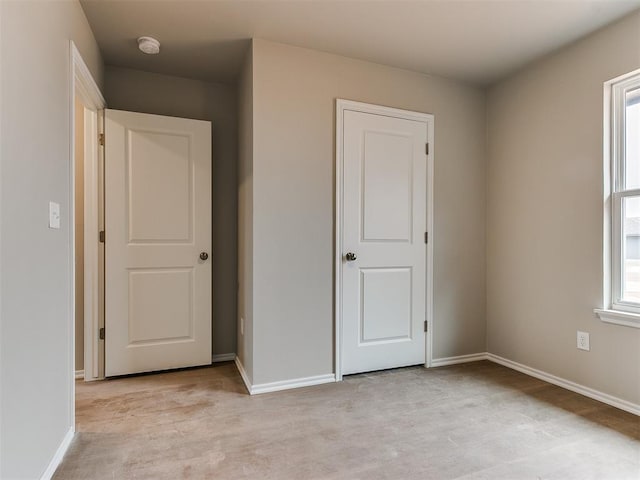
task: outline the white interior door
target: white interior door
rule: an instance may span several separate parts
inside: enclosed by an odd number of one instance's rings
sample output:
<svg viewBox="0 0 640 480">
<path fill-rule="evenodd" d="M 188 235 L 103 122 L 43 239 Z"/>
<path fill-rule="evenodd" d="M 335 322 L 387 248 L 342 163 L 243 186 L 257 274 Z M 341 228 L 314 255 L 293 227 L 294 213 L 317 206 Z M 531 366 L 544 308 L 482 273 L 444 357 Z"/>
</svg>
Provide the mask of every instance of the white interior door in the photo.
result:
<svg viewBox="0 0 640 480">
<path fill-rule="evenodd" d="M 200 365 L 211 363 L 211 259 L 207 258 L 211 247 L 211 126 L 209 122 L 113 110 L 105 111 L 105 375 L 110 376 Z"/>
<path fill-rule="evenodd" d="M 345 109 L 342 121 L 343 162 L 342 181 L 341 263 L 342 373 L 346 374 L 405 366 L 425 363 L 426 280 L 427 276 L 425 233 L 427 229 L 427 146 L 429 127 L 427 120 L 409 119 Z"/>
</svg>

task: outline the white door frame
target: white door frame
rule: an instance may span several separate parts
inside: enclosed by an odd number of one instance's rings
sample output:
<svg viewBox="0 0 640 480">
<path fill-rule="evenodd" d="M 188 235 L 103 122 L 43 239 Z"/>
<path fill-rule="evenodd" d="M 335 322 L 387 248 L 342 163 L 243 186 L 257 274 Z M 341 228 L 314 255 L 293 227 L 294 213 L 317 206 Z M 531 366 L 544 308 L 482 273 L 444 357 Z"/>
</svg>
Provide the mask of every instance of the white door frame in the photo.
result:
<svg viewBox="0 0 640 480">
<path fill-rule="evenodd" d="M 344 138 L 343 120 L 345 111 L 353 111 L 423 122 L 427 123 L 427 136 L 429 147 L 427 158 L 427 217 L 426 221 L 428 236 L 426 263 L 426 319 L 429 327 L 425 338 L 425 367 L 430 367 L 432 360 L 432 342 L 434 326 L 433 317 L 433 264 L 434 214 L 434 116 L 429 114 L 364 103 L 341 99 L 336 99 L 336 154 L 335 177 L 335 215 L 334 274 L 335 296 L 334 312 L 335 320 L 334 333 L 335 371 L 336 381 L 342 381 L 342 347 L 343 328 L 342 311 L 342 271 L 343 263 L 342 258 L 343 248 L 342 243 L 343 217 L 342 213 L 344 190 L 343 180 L 344 154 L 343 150 Z"/>
<path fill-rule="evenodd" d="M 84 183 L 84 361 L 84 380 L 97 380 L 101 377 L 99 355 L 100 349 L 98 335 L 100 316 L 101 285 L 100 276 L 101 272 L 100 263 L 103 254 L 98 239 L 100 212 L 101 150 L 99 145 L 98 136 L 102 129 L 101 111 L 105 108 L 106 102 L 87 66 L 73 41 L 70 41 L 70 93 L 69 97 L 70 119 L 70 160 L 69 239 L 71 247 L 70 264 L 71 272 L 75 272 L 75 169 L 76 164 L 75 151 L 75 96 L 80 98 L 85 108 L 84 152 L 85 156 Z M 71 372 L 74 378 L 72 382 L 72 416 L 75 425 L 75 316 L 75 273 L 71 277 L 70 299 L 72 312 L 70 333 L 72 341 L 70 354 Z"/>
</svg>

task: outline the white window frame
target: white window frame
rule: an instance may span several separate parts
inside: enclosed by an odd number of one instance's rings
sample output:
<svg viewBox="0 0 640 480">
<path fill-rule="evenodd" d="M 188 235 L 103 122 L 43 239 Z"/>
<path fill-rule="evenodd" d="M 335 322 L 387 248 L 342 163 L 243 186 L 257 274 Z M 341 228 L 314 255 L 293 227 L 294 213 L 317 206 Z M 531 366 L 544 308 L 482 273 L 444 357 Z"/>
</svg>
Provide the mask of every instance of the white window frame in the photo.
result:
<svg viewBox="0 0 640 480">
<path fill-rule="evenodd" d="M 604 308 L 594 310 L 600 319 L 605 322 L 631 327 L 640 328 L 640 303 L 622 301 L 622 264 L 623 258 L 622 205 L 625 198 L 640 196 L 640 188 L 625 190 L 625 126 L 626 96 L 627 92 L 640 88 L 640 69 L 605 83 L 604 94 L 604 240 Z"/>
</svg>

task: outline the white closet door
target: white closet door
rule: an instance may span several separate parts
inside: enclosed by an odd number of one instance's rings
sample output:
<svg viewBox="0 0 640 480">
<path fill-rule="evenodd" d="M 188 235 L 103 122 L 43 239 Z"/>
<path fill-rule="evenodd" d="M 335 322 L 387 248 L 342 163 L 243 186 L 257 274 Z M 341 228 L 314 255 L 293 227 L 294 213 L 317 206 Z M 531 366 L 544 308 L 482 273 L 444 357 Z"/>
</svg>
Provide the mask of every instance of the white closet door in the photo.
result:
<svg viewBox="0 0 640 480">
<path fill-rule="evenodd" d="M 427 164 L 426 147 L 428 131 L 427 123 L 382 115 L 346 110 L 343 119 L 343 186 L 342 239 L 343 252 L 342 275 L 342 374 L 348 374 L 425 363 L 426 264 Z"/>
</svg>

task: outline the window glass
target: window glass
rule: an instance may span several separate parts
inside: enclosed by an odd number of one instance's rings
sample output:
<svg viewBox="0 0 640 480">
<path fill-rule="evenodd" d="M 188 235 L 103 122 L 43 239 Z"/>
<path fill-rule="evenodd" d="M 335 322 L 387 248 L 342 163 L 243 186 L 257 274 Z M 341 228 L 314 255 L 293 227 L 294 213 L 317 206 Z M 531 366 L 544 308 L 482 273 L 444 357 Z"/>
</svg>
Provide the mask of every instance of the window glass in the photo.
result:
<svg viewBox="0 0 640 480">
<path fill-rule="evenodd" d="M 626 197 L 623 201 L 623 243 L 622 288 L 622 300 L 626 302 L 640 303 L 640 197 Z"/>
<path fill-rule="evenodd" d="M 640 88 L 626 92 L 625 107 L 625 184 L 625 189 L 631 189 L 640 188 Z"/>
</svg>

